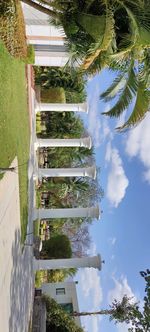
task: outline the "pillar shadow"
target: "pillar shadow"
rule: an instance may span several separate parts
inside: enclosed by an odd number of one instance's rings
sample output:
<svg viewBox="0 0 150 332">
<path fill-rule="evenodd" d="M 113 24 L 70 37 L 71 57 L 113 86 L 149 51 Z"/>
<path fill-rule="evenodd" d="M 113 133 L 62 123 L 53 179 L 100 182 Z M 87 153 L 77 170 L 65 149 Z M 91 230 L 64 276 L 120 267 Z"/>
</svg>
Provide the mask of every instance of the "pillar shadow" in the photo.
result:
<svg viewBox="0 0 150 332">
<path fill-rule="evenodd" d="M 15 239 L 12 245 L 12 253 L 13 267 L 11 272 L 10 291 L 10 308 L 9 327 L 9 331 L 14 332 L 20 332 L 27 331 L 28 321 L 29 323 L 30 310 L 32 306 L 33 296 L 33 253 L 32 247 L 25 247 L 22 252 L 21 239 L 21 234 L 19 228 L 15 232 Z"/>
</svg>

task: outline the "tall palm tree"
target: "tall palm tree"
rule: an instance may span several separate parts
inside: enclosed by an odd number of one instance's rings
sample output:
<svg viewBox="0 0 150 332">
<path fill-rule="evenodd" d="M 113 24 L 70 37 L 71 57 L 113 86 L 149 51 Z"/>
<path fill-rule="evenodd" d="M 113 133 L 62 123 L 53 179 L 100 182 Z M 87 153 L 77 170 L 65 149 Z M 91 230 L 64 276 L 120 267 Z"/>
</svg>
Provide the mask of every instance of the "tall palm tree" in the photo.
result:
<svg viewBox="0 0 150 332">
<path fill-rule="evenodd" d="M 110 320 L 114 320 L 118 322 L 123 322 L 129 319 L 129 315 L 136 307 L 136 303 L 132 304 L 131 304 L 130 300 L 132 300 L 125 295 L 120 302 L 116 300 L 115 299 L 110 307 L 110 309 L 106 309 L 94 312 L 74 312 L 73 311 L 72 316 L 76 317 L 80 316 L 99 315 L 106 315 L 110 316 Z"/>
<path fill-rule="evenodd" d="M 130 329 L 129 327 L 128 331 L 133 332 L 149 332 L 150 330 L 150 270 L 146 268 L 146 271 L 142 271 L 140 272 L 141 276 L 145 279 L 146 285 L 145 290 L 145 294 L 142 302 L 143 302 L 141 307 L 138 303 L 131 303 L 131 298 L 129 298 L 125 295 L 120 302 L 117 302 L 117 300 L 114 300 L 112 304 L 108 310 L 102 310 L 95 312 L 83 312 L 79 313 L 77 312 L 73 312 L 73 316 L 77 316 L 98 315 L 109 315 L 110 320 L 114 320 L 116 324 L 117 323 L 121 323 L 124 322 L 128 324 L 130 324 Z"/>
<path fill-rule="evenodd" d="M 136 124 L 144 117 L 149 108 L 149 75 L 147 75 L 147 67 L 149 73 L 149 64 L 147 59 L 149 59 L 150 37 L 150 0 L 144 0 L 78 0 L 68 1 L 56 0 L 48 1 L 48 0 L 39 1 L 38 6 L 44 7 L 47 13 L 51 17 L 50 22 L 64 30 L 66 35 L 66 45 L 70 53 L 70 63 L 79 63 L 82 70 L 92 74 L 100 70 L 105 67 L 111 67 L 118 68 L 118 63 L 123 63 L 127 66 L 127 70 L 119 75 L 110 89 L 102 97 L 106 100 L 111 99 L 111 91 L 115 97 L 114 91 L 121 93 L 118 102 L 115 106 L 107 115 L 112 116 L 120 116 L 122 112 L 126 109 L 135 96 L 135 106 L 131 115 L 125 124 L 119 129 L 121 130 Z M 22 0 L 26 3 L 35 6 L 34 0 Z"/>
<path fill-rule="evenodd" d="M 51 18 L 52 23 L 60 27 L 65 31 L 67 39 L 67 46 L 74 61 L 76 60 L 80 62 L 84 70 L 92 70 L 92 67 L 95 66 L 94 70 L 98 69 L 98 70 L 109 62 L 109 56 L 113 55 L 117 55 L 121 52 L 127 52 L 137 45 L 141 48 L 148 46 L 147 42 L 150 29 L 150 4 L 148 0 L 139 0 L 135 1 L 131 0 L 92 0 L 88 1 L 84 0 L 80 0 L 64 1 L 60 0 L 44 1 L 24 0 L 22 1 L 48 14 Z"/>
</svg>

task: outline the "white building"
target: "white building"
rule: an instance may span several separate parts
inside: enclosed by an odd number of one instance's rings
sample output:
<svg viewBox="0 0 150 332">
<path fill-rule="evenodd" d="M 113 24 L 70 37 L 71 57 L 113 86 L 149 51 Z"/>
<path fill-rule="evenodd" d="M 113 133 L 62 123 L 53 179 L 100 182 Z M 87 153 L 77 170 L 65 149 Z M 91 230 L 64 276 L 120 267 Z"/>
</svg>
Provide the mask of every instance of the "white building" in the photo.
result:
<svg viewBox="0 0 150 332">
<path fill-rule="evenodd" d="M 58 283 L 46 283 L 42 284 L 42 293 L 43 293 L 49 296 L 55 300 L 58 303 L 69 313 L 74 312 L 74 311 L 79 312 L 79 308 L 78 303 L 76 288 L 76 283 L 74 282 L 60 282 Z M 81 327 L 81 324 L 80 317 L 76 317 L 74 318 L 77 325 Z"/>
<path fill-rule="evenodd" d="M 24 15 L 26 27 L 26 35 L 28 43 L 33 45 L 35 49 L 35 65 L 44 66 L 64 66 L 68 60 L 68 54 L 65 47 L 65 34 L 61 31 L 53 26 L 49 22 L 49 16 L 25 4 L 22 4 L 23 8 Z"/>
</svg>

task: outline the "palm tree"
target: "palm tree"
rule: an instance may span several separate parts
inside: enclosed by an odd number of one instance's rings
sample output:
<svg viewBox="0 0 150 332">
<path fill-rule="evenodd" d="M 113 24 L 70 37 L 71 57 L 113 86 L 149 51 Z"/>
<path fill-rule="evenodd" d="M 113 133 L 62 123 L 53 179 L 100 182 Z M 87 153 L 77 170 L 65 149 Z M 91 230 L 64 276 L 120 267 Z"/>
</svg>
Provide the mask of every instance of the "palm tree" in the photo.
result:
<svg viewBox="0 0 150 332">
<path fill-rule="evenodd" d="M 80 316 L 99 315 L 106 315 L 110 316 L 110 320 L 114 320 L 117 322 L 123 322 L 129 319 L 128 318 L 128 317 L 132 310 L 134 310 L 136 306 L 136 303 L 132 304 L 130 302 L 131 299 L 129 298 L 125 295 L 120 302 L 116 300 L 115 299 L 110 307 L 110 309 L 106 309 L 94 312 L 74 312 L 73 311 L 72 316 L 76 317 Z"/>
<path fill-rule="evenodd" d="M 35 67 L 35 71 L 36 75 L 35 79 L 37 85 L 38 83 L 41 87 L 46 89 L 50 87 L 63 87 L 65 91 L 74 92 L 74 91 L 79 93 L 83 91 L 85 88 L 86 79 L 77 68 L 71 68 L 71 71 L 69 67 Z"/>
<path fill-rule="evenodd" d="M 77 138 L 83 136 L 85 131 L 83 122 L 81 118 L 77 116 L 72 112 L 64 112 L 66 113 L 60 112 L 45 112 L 45 114 L 42 114 L 42 119 L 46 120 L 45 121 L 45 127 L 46 127 L 44 135 L 41 132 L 38 136 L 42 137 L 42 136 L 46 137 L 59 138 Z"/>
<path fill-rule="evenodd" d="M 141 271 L 140 274 L 144 279 L 146 284 L 145 290 L 145 294 L 142 305 L 142 310 L 138 303 L 131 303 L 131 299 L 129 298 L 125 295 L 120 302 L 117 302 L 117 300 L 114 300 L 112 304 L 108 310 L 102 310 L 95 312 L 83 312 L 77 313 L 79 312 L 73 312 L 72 316 L 77 316 L 98 315 L 108 315 L 110 316 L 110 320 L 114 320 L 116 324 L 117 323 L 121 323 L 124 322 L 128 324 L 131 326 L 128 330 L 128 331 L 133 332 L 133 331 L 138 332 L 149 332 L 150 330 L 150 270 L 146 268 L 146 271 Z"/>
<path fill-rule="evenodd" d="M 82 65 L 82 69 L 85 70 L 93 71 L 101 69 L 104 65 L 108 65 L 110 61 L 109 57 L 124 53 L 127 53 L 137 45 L 140 49 L 148 47 L 150 43 L 149 39 L 150 25 L 150 4 L 148 0 L 139 0 L 135 1 L 131 0 L 89 0 L 91 1 L 79 0 L 66 1 L 58 0 L 47 1 L 22 0 L 27 4 L 48 14 L 51 18 L 51 22 L 55 25 L 63 28 L 67 37 L 66 45 L 70 51 L 71 57 L 73 61 L 79 61 Z"/>
<path fill-rule="evenodd" d="M 137 48 L 134 51 L 130 52 L 126 58 L 122 62 L 118 58 L 118 62 L 114 64 L 113 69 L 118 67 L 119 73 L 109 88 L 105 92 L 101 94 L 100 98 L 107 102 L 112 101 L 116 96 L 120 96 L 119 97 L 114 106 L 107 112 L 101 113 L 111 117 L 120 117 L 123 112 L 127 110 L 131 105 L 132 111 L 129 117 L 125 123 L 121 126 L 117 128 L 120 131 L 132 127 L 136 125 L 144 118 L 146 114 L 149 110 L 150 102 L 150 93 L 149 89 L 150 85 L 150 49 L 145 49 L 139 52 L 138 57 L 133 53 L 137 52 Z"/>
<path fill-rule="evenodd" d="M 82 0 L 65 1 L 59 0 L 42 0 L 43 6 L 40 0 L 38 6 L 44 8 L 50 16 L 50 22 L 64 30 L 66 35 L 66 45 L 70 53 L 70 63 L 79 63 L 82 70 L 90 74 L 97 72 L 106 67 L 117 69 L 121 67 L 123 62 L 124 71 L 121 70 L 114 83 L 102 96 L 106 101 L 112 99 L 119 90 L 120 95 L 117 104 L 106 114 L 110 116 L 120 116 L 122 112 L 126 109 L 135 97 L 135 106 L 131 115 L 125 124 L 119 130 L 135 125 L 142 120 L 149 108 L 149 63 L 150 31 L 150 0 L 92 0 L 88 1 Z M 22 0 L 26 3 L 35 6 L 34 0 Z M 49 3 L 48 7 L 44 6 Z"/>
</svg>

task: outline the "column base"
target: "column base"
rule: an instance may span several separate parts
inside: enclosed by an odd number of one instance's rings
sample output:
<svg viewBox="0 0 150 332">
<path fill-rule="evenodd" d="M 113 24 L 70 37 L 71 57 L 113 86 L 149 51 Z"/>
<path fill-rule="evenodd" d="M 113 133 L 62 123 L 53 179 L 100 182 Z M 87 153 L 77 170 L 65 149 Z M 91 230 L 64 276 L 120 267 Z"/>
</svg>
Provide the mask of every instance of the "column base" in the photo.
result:
<svg viewBox="0 0 150 332">
<path fill-rule="evenodd" d="M 40 145 L 36 142 L 34 142 L 34 150 L 37 151 L 39 146 Z"/>
<path fill-rule="evenodd" d="M 38 209 L 34 208 L 33 207 L 32 215 L 32 219 L 33 221 L 37 219 L 39 219 Z"/>
<path fill-rule="evenodd" d="M 38 261 L 34 256 L 33 259 L 33 271 L 35 271 L 39 270 L 39 266 Z"/>
</svg>

